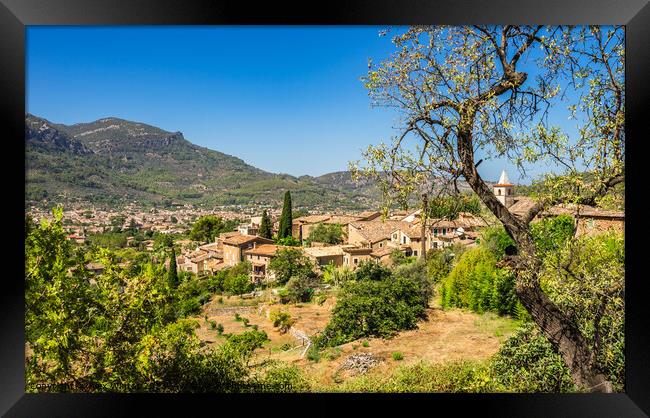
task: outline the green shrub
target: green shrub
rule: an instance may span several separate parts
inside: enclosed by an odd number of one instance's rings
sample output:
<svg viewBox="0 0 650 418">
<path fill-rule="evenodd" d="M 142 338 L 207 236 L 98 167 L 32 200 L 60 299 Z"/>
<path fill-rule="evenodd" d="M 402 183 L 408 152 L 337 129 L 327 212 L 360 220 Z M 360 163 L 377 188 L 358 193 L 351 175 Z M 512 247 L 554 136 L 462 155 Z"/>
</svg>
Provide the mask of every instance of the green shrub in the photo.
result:
<svg viewBox="0 0 650 418">
<path fill-rule="evenodd" d="M 508 391 L 519 392 L 569 392 L 576 391 L 569 371 L 560 355 L 555 353 L 552 346 L 540 332 L 536 325 L 528 322 L 503 344 L 498 352 L 492 358 L 491 367 L 496 380 L 500 384 Z"/>
<path fill-rule="evenodd" d="M 239 334 L 230 335 L 227 340 L 227 344 L 233 348 L 245 358 L 249 359 L 255 349 L 262 347 L 265 342 L 269 340 L 268 335 L 263 331 L 256 331 L 249 331 Z"/>
<path fill-rule="evenodd" d="M 515 245 L 515 243 L 507 233 L 503 226 L 499 226 L 497 227 L 485 227 L 481 232 L 480 246 L 488 249 L 495 258 L 500 259 L 504 257 L 506 248 Z"/>
<path fill-rule="evenodd" d="M 500 390 L 491 377 L 488 362 L 464 361 L 454 361 L 440 364 L 434 364 L 423 362 L 412 365 L 405 365 L 397 367 L 393 372 L 387 375 L 380 373 L 371 373 L 351 378 L 337 386 L 324 389 L 346 392 L 388 392 L 407 393 L 416 392 L 433 393 L 437 392 L 454 393 L 477 393 L 496 392 Z"/>
<path fill-rule="evenodd" d="M 240 295 L 249 291 L 253 289 L 253 285 L 250 278 L 249 278 L 248 274 L 232 275 L 229 274 L 226 278 L 223 285 L 224 286 L 224 290 L 233 294 Z"/>
<path fill-rule="evenodd" d="M 291 349 L 292 348 L 291 344 L 287 343 L 284 344 L 279 348 L 283 351 L 287 351 Z"/>
<path fill-rule="evenodd" d="M 514 315 L 518 300 L 515 291 L 515 277 L 509 270 L 496 268 L 496 257 L 486 247 L 476 247 L 464 253 L 447 277 L 441 282 L 441 306 L 446 307 L 453 307 L 468 308 L 479 313 L 487 311 L 492 311 L 502 314 Z"/>
<path fill-rule="evenodd" d="M 392 355 L 393 360 L 398 361 L 403 360 L 404 357 L 403 356 L 400 352 L 393 352 Z"/>
<path fill-rule="evenodd" d="M 213 320 L 209 321 L 210 327 L 210 329 L 215 330 L 217 328 L 217 324 L 216 321 L 211 321 Z"/>
<path fill-rule="evenodd" d="M 306 358 L 311 361 L 318 363 L 320 361 L 321 357 L 321 352 L 319 348 L 314 345 L 312 345 L 309 349 L 306 354 Z"/>
<path fill-rule="evenodd" d="M 327 295 L 323 294 L 318 294 L 314 300 L 318 305 L 323 305 L 323 304 L 327 299 L 328 298 Z"/>
<path fill-rule="evenodd" d="M 261 381 L 263 390 L 271 392 L 306 392 L 310 390 L 310 386 L 308 381 L 302 374 L 299 368 L 294 365 L 285 365 L 281 363 L 274 363 L 271 367 L 267 368 L 264 373 L 264 377 Z"/>
<path fill-rule="evenodd" d="M 221 335 L 223 334 L 224 328 L 222 324 L 220 322 L 218 325 L 217 323 L 216 329 L 218 334 Z"/>
<path fill-rule="evenodd" d="M 368 347 L 370 346 L 369 341 L 365 340 L 362 342 L 362 346 L 367 348 Z"/>
<path fill-rule="evenodd" d="M 273 323 L 273 326 L 278 328 L 281 333 L 286 333 L 293 324 L 296 321 L 291 317 L 290 313 L 286 311 L 275 310 L 270 312 L 270 318 Z"/>
<path fill-rule="evenodd" d="M 425 281 L 415 280 L 405 277 L 393 277 L 390 270 L 380 267 L 371 267 L 362 263 L 362 273 L 357 272 L 358 279 L 344 284 L 341 289 L 336 305 L 332 311 L 332 318 L 321 335 L 315 340 L 313 344 L 335 346 L 364 337 L 390 337 L 400 330 L 416 328 L 418 319 L 424 317 L 427 300 L 422 296 L 427 292 L 421 287 L 427 285 Z"/>
<path fill-rule="evenodd" d="M 310 301 L 313 295 L 314 291 L 312 284 L 311 285 L 312 280 L 306 277 L 292 277 L 287 283 L 285 288 L 287 293 L 286 292 L 286 296 L 290 302 L 306 302 Z"/>
</svg>

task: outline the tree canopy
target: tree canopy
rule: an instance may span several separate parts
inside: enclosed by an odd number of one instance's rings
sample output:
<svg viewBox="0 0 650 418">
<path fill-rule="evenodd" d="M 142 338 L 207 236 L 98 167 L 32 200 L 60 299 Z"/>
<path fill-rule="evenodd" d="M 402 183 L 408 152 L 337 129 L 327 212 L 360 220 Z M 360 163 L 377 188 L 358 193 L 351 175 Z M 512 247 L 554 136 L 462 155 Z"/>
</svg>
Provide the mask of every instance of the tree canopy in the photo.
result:
<svg viewBox="0 0 650 418">
<path fill-rule="evenodd" d="M 557 348 L 570 370 L 575 384 L 596 391 L 612 391 L 612 386 L 600 370 L 587 339 L 570 313 L 549 299 L 540 286 L 539 273 L 542 261 L 530 230 L 530 222 L 543 210 L 557 203 L 597 204 L 611 189 L 624 181 L 624 109 L 624 28 L 620 26 L 505 26 L 416 26 L 401 31 L 392 38 L 396 50 L 379 64 L 369 63 L 369 71 L 363 79 L 373 105 L 395 108 L 400 114 L 399 131 L 390 145 L 369 146 L 363 154 L 365 163 L 353 162 L 350 168 L 356 178 L 367 176 L 377 180 L 387 205 L 394 200 L 404 203 L 415 194 L 435 192 L 439 195 L 459 193 L 458 180 L 462 177 L 483 203 L 502 224 L 519 251 L 508 260 L 517 274 L 515 287 L 517 295 L 543 333 Z M 515 162 L 523 174 L 531 164 L 555 165 L 560 170 L 546 174 L 535 203 L 522 218 L 517 217 L 496 198 L 476 169 L 484 159 L 505 157 Z M 578 128 L 578 134 L 571 137 L 559 127 L 549 124 L 549 110 L 563 105 Z"/>
<path fill-rule="evenodd" d="M 212 215 L 207 215 L 199 218 L 193 225 L 190 231 L 189 235 L 192 240 L 203 242 L 209 242 L 213 241 L 223 232 L 228 232 L 234 230 L 235 226 L 235 222 L 229 221 L 224 222 L 222 218 Z"/>
<path fill-rule="evenodd" d="M 278 238 L 280 239 L 288 237 L 292 235 L 292 207 L 291 194 L 288 189 L 285 193 L 284 198 L 283 207 L 280 220 L 278 234 Z"/>
</svg>

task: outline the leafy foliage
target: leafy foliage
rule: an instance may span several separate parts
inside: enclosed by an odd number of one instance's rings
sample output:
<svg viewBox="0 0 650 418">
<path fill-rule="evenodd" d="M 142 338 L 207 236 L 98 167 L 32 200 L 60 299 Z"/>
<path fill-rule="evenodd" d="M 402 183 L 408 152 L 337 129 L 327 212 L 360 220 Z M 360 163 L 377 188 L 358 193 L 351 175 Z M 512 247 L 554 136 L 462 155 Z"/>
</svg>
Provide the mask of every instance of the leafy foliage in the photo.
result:
<svg viewBox="0 0 650 418">
<path fill-rule="evenodd" d="M 287 237 L 292 236 L 292 209 L 291 194 L 288 189 L 285 193 L 284 198 L 283 207 L 280 219 L 278 233 L 278 238 L 282 239 Z"/>
<path fill-rule="evenodd" d="M 272 237 L 272 226 L 271 221 L 266 210 L 264 210 L 262 214 L 262 218 L 260 224 L 259 235 L 264 238 L 271 239 Z"/>
<path fill-rule="evenodd" d="M 479 247 L 467 251 L 461 257 L 450 273 L 441 283 L 441 303 L 443 307 L 456 307 L 467 308 L 480 313 L 491 310 L 503 314 L 515 314 L 516 307 L 519 302 L 514 289 L 514 276 L 509 270 L 496 268 L 496 257 L 487 248 Z"/>
<path fill-rule="evenodd" d="M 263 344 L 267 337 L 263 332 L 251 331 L 239 336 L 231 336 L 227 344 L 217 349 L 204 350 L 193 330 L 199 325 L 196 321 L 177 318 L 192 310 L 184 308 L 186 302 L 195 298 L 203 299 L 211 281 L 191 275 L 178 275 L 181 282 L 176 290 L 168 286 L 163 266 L 145 262 L 137 275 L 119 266 L 113 253 L 103 248 L 84 255 L 83 248 L 72 247 L 62 226 L 60 210 L 56 210 L 54 221 L 36 224 L 27 216 L 25 224 L 26 353 L 26 391 L 142 392 L 244 392 L 262 382 L 282 381 L 286 384 L 278 390 L 291 390 L 291 381 L 304 388 L 306 383 L 294 369 L 282 371 L 284 366 L 252 376 L 245 365 L 253 350 Z M 88 257 L 99 260 L 105 266 L 104 273 L 92 276 L 84 267 Z"/>
<path fill-rule="evenodd" d="M 285 248 L 279 250 L 274 258 L 269 262 L 269 269 L 275 273 L 275 281 L 279 284 L 286 284 L 292 277 L 307 278 L 315 277 L 313 262 L 299 250 L 290 248 Z"/>
<path fill-rule="evenodd" d="M 428 303 L 426 296 L 429 293 L 427 279 L 416 279 L 414 274 L 394 274 L 380 266 L 372 268 L 369 264 L 375 264 L 368 261 L 368 264 L 362 263 L 356 271 L 357 279 L 343 283 L 336 305 L 332 312 L 332 317 L 322 334 L 315 338 L 314 343 L 316 347 L 335 346 L 367 336 L 390 337 L 400 330 L 416 328 L 418 319 L 424 315 L 424 310 Z"/>
<path fill-rule="evenodd" d="M 329 244 L 339 244 L 343 242 L 343 230 L 341 224 L 329 224 L 319 223 L 314 227 L 310 229 L 309 237 L 307 238 L 307 242 L 319 242 Z"/>
<path fill-rule="evenodd" d="M 351 280 L 355 278 L 355 273 L 348 267 L 344 265 L 342 266 L 336 266 L 332 263 L 322 267 L 323 274 L 323 278 L 322 278 L 325 283 L 331 284 L 335 286 L 339 286 L 346 281 Z"/>
<path fill-rule="evenodd" d="M 232 231 L 236 228 L 236 221 L 224 221 L 219 217 L 212 215 L 207 215 L 199 218 L 192 227 L 189 235 L 192 240 L 203 242 L 213 242 L 220 233 Z"/>
<path fill-rule="evenodd" d="M 289 312 L 280 310 L 274 310 L 270 312 L 270 318 L 273 323 L 273 326 L 278 328 L 281 333 L 286 333 L 295 321 L 291 316 Z"/>
<path fill-rule="evenodd" d="M 556 353 L 551 345 L 534 323 L 526 323 L 500 347 L 499 352 L 492 357 L 491 367 L 498 382 L 509 390 L 515 392 L 571 392 L 575 390 L 570 373 L 561 356 Z"/>
<path fill-rule="evenodd" d="M 175 249 L 172 247 L 171 251 L 169 267 L 168 274 L 168 282 L 171 288 L 175 288 L 178 284 L 179 281 L 178 277 L 176 257 Z"/>
<path fill-rule="evenodd" d="M 311 300 L 314 293 L 314 288 L 315 284 L 313 279 L 305 276 L 294 276 L 287 282 L 285 287 L 286 291 L 286 297 L 288 301 L 297 303 L 300 302 L 308 302 Z"/>
<path fill-rule="evenodd" d="M 621 233 L 608 232 L 599 235 L 583 237 L 567 241 L 559 251 L 549 254 L 544 260 L 543 270 L 540 274 L 543 288 L 550 298 L 575 319 L 581 332 L 593 346 L 597 363 L 614 385 L 615 390 L 620 391 L 624 390 L 625 374 L 625 300 L 624 296 L 625 284 L 625 262 L 624 239 Z"/>
</svg>

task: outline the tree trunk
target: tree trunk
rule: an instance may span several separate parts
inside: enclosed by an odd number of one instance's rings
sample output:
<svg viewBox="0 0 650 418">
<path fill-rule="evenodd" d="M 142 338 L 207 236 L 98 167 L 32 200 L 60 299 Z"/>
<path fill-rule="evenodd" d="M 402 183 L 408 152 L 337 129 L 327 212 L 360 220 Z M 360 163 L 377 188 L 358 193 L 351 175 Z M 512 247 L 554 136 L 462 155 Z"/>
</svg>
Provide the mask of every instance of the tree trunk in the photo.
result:
<svg viewBox="0 0 650 418">
<path fill-rule="evenodd" d="M 471 188 L 504 226 L 507 232 L 515 241 L 518 253 L 514 267 L 517 275 L 515 290 L 522 303 L 541 330 L 561 355 L 571 372 L 573 382 L 578 386 L 593 392 L 612 392 L 612 385 L 599 370 L 595 362 L 595 357 L 588 342 L 580 332 L 574 320 L 559 309 L 540 288 L 538 273 L 541 267 L 541 261 L 535 254 L 535 245 L 530 233 L 528 225 L 513 215 L 495 196 L 478 174 L 474 161 L 471 130 L 461 128 L 458 135 L 458 152 L 462 162 L 462 173 Z M 465 122 L 464 127 L 473 126 L 473 114 L 463 116 Z"/>
<path fill-rule="evenodd" d="M 427 193 L 422 193 L 422 201 L 421 224 L 421 230 L 420 234 L 421 244 L 421 250 L 420 259 L 426 262 L 426 250 L 427 252 L 426 243 L 426 224 L 428 217 L 428 198 Z"/>
</svg>

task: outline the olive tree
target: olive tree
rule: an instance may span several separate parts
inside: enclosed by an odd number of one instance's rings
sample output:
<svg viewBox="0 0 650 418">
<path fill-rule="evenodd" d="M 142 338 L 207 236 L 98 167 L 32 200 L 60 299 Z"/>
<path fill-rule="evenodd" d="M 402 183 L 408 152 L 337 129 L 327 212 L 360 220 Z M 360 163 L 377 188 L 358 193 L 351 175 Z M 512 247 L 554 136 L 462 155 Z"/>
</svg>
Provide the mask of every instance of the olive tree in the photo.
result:
<svg viewBox="0 0 650 418">
<path fill-rule="evenodd" d="M 363 78 L 373 105 L 395 108 L 399 115 L 398 133 L 389 144 L 370 146 L 363 153 L 365 164 L 353 161 L 350 168 L 356 176 L 368 176 L 377 179 L 386 201 L 404 201 L 421 190 L 422 184 L 436 184 L 437 190 L 452 194 L 459 193 L 458 181 L 461 177 L 502 225 L 516 244 L 518 254 L 507 257 L 509 264 L 516 273 L 516 292 L 523 305 L 564 359 L 577 385 L 592 391 L 612 391 L 612 386 L 598 366 L 590 343 L 572 318 L 542 290 L 538 275 L 542 262 L 531 234 L 531 221 L 549 206 L 561 203 L 596 204 L 613 187 L 624 182 L 624 29 L 620 27 L 556 27 L 507 25 L 503 26 L 412 26 L 393 37 L 395 52 L 377 66 L 370 61 L 368 74 Z M 524 175 L 529 164 L 553 164 L 558 172 L 545 175 L 543 191 L 536 198 L 536 202 L 523 217 L 517 217 L 499 201 L 476 169 L 483 160 L 503 156 L 515 162 Z M 578 135 L 570 138 L 562 129 L 549 123 L 549 108 L 564 105 L 579 127 Z"/>
</svg>

